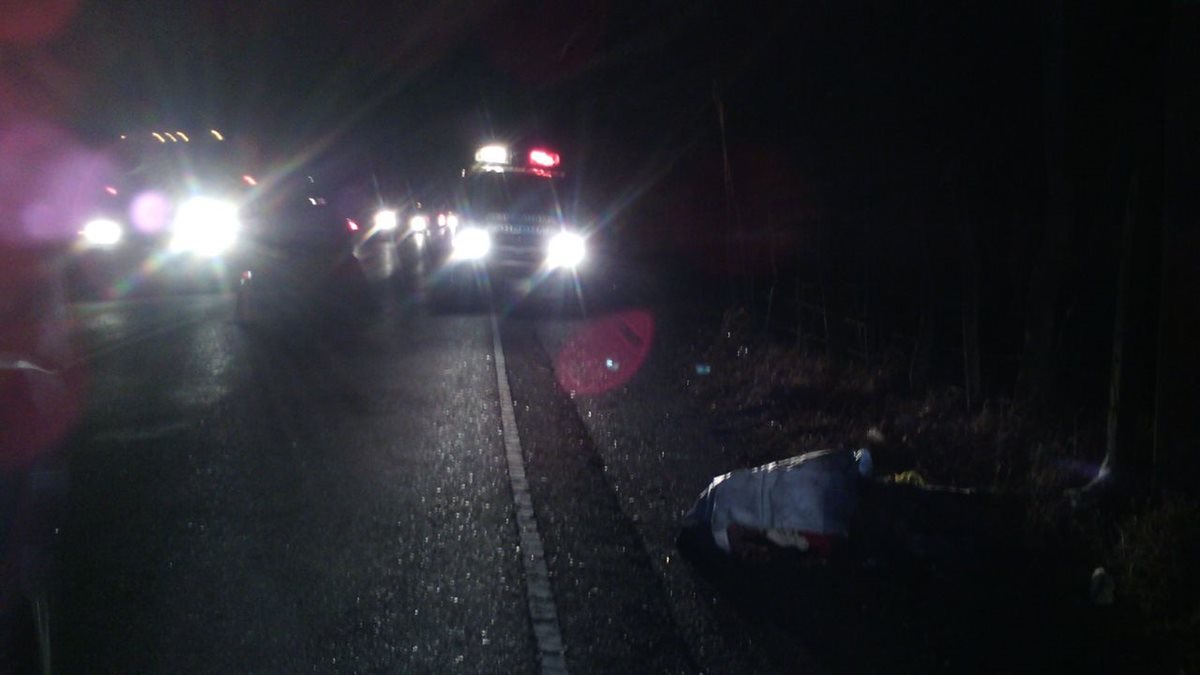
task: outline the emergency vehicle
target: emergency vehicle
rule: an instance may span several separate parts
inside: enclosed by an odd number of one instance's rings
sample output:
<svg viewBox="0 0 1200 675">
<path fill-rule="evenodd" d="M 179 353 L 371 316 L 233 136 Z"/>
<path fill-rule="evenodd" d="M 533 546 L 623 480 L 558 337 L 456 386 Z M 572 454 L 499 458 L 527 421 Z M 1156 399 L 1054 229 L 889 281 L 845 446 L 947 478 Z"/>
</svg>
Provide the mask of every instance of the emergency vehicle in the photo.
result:
<svg viewBox="0 0 1200 675">
<path fill-rule="evenodd" d="M 586 219 L 572 209 L 566 194 L 560 154 L 546 147 L 532 147 L 518 151 L 506 144 L 489 144 L 477 149 L 472 166 L 463 170 L 453 199 L 454 209 L 438 214 L 433 222 L 447 233 L 440 243 L 440 264 L 433 272 L 430 290 L 435 300 L 496 284 L 517 282 L 532 291 L 539 287 L 576 283 L 588 264 L 588 236 Z"/>
</svg>

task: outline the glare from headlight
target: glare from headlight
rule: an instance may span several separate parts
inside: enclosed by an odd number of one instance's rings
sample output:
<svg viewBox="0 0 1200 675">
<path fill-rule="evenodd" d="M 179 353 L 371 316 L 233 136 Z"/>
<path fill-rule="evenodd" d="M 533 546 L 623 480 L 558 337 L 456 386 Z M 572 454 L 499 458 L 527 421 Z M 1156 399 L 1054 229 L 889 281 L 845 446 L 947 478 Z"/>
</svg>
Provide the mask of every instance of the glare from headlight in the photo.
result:
<svg viewBox="0 0 1200 675">
<path fill-rule="evenodd" d="M 552 269 L 561 268 L 575 268 L 583 262 L 586 254 L 586 246 L 584 238 L 579 234 L 568 232 L 560 232 L 550 240 L 547 251 L 547 266 Z"/>
<path fill-rule="evenodd" d="M 123 236 L 123 227 L 115 221 L 109 219 L 97 218 L 86 223 L 80 233 L 86 243 L 97 246 L 111 246 L 117 244 Z"/>
<path fill-rule="evenodd" d="M 382 231 L 395 230 L 398 225 L 398 219 L 396 211 L 389 209 L 384 209 L 379 211 L 374 215 L 373 222 L 376 229 Z"/>
<path fill-rule="evenodd" d="M 409 219 L 409 227 L 412 232 L 424 232 L 428 229 L 429 223 L 428 217 L 424 215 L 416 215 Z"/>
<path fill-rule="evenodd" d="M 453 249 L 452 255 L 455 260 L 481 260 L 490 252 L 491 241 L 489 233 L 485 230 L 475 227 L 468 227 L 456 233 L 452 241 Z"/>
<path fill-rule="evenodd" d="M 173 224 L 173 238 L 169 248 L 174 252 L 186 252 L 204 256 L 217 256 L 231 248 L 236 242 L 240 226 L 236 204 L 209 197 L 197 197 L 184 202 L 177 210 Z"/>
</svg>

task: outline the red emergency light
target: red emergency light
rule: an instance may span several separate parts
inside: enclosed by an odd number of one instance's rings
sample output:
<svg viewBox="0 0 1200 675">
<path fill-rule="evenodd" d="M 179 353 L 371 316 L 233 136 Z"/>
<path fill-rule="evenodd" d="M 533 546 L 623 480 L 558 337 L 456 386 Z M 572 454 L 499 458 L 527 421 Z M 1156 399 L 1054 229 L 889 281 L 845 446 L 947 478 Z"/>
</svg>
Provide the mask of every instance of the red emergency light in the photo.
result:
<svg viewBox="0 0 1200 675">
<path fill-rule="evenodd" d="M 548 168 L 558 166 L 560 162 L 560 158 L 559 154 L 543 149 L 534 149 L 529 152 L 529 163 L 535 166 Z"/>
</svg>

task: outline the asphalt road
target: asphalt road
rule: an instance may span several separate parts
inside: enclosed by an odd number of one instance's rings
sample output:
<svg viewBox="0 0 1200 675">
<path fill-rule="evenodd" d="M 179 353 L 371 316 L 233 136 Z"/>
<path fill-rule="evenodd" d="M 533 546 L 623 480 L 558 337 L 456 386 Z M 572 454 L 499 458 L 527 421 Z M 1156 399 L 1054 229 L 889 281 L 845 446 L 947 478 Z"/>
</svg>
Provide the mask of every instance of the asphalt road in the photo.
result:
<svg viewBox="0 0 1200 675">
<path fill-rule="evenodd" d="M 679 672 L 761 670 L 747 638 L 740 638 L 682 566 L 647 541 L 642 505 L 621 491 L 585 403 L 612 395 L 653 416 L 670 403 L 629 398 L 629 381 L 653 378 L 653 361 L 670 354 L 648 341 L 614 352 L 587 336 L 601 322 L 647 300 L 645 276 L 635 272 L 594 281 L 595 310 L 562 314 L 546 303 L 513 309 L 502 297 L 492 310 L 442 314 L 426 310 L 413 290 L 390 290 L 383 311 L 358 331 L 250 330 L 232 323 L 231 298 L 214 294 L 77 305 L 74 310 L 85 411 L 69 441 L 72 490 L 60 537 L 62 567 L 54 652 L 60 672 L 537 672 L 542 664 L 534 625 L 505 443 L 493 331 L 499 329 L 520 446 L 569 672 Z M 704 485 L 688 485 L 667 503 L 657 494 L 660 530 Z M 562 374 L 593 380 L 589 392 Z M 581 334 L 572 350 L 562 351 L 562 340 Z"/>
</svg>

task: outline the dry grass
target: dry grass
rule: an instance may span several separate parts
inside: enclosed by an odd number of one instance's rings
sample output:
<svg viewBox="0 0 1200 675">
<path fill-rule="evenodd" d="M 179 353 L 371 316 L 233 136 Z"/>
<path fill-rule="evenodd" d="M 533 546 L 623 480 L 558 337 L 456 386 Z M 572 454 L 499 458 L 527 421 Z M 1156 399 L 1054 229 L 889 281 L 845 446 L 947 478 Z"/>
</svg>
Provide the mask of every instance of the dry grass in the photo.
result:
<svg viewBox="0 0 1200 675">
<path fill-rule="evenodd" d="M 812 448 L 880 444 L 868 434 L 873 430 L 901 453 L 899 470 L 915 469 L 931 482 L 1008 491 L 1057 491 L 1086 482 L 1093 474 L 1101 456 L 1099 426 L 1075 423 L 1065 431 L 1027 422 L 1028 416 L 1006 400 L 987 400 L 977 412 L 968 413 L 961 388 L 942 387 L 914 397 L 905 389 L 902 363 L 869 368 L 854 364 L 840 364 L 769 341 L 752 331 L 747 313 L 736 309 L 725 314 L 718 337 L 702 356 L 714 366 L 714 377 L 700 381 L 696 391 L 729 418 L 736 430 L 752 436 L 755 458 L 776 459 Z"/>
<path fill-rule="evenodd" d="M 1194 673 L 1200 666 L 1200 578 L 1195 567 L 1200 558 L 1200 503 L 1179 495 L 1168 495 L 1160 500 L 1146 504 L 1126 514 L 1117 521 L 1115 541 L 1109 552 L 1111 566 L 1123 584 L 1124 594 L 1141 612 L 1150 630 L 1170 644 L 1178 644 L 1184 647 L 1183 659 Z"/>
</svg>

